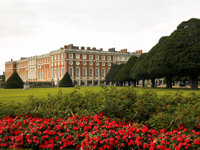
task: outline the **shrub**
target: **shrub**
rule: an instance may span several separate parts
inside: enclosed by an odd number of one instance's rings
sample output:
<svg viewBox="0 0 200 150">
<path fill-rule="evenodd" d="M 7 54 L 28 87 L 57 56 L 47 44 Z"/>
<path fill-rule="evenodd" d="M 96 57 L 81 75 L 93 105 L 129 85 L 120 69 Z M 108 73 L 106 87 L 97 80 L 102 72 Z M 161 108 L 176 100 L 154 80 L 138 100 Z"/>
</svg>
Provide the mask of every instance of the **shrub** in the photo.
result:
<svg viewBox="0 0 200 150">
<path fill-rule="evenodd" d="M 23 88 L 23 84 L 24 84 L 22 80 L 18 74 L 17 72 L 14 72 L 10 77 L 5 83 L 5 88 L 8 89 Z"/>
<path fill-rule="evenodd" d="M 144 92 L 136 92 L 133 87 L 131 87 L 116 89 L 116 87 L 105 87 L 103 86 L 102 90 L 98 92 L 86 92 L 85 95 L 81 94 L 77 87 L 73 92 L 69 94 L 63 94 L 61 90 L 57 95 L 52 96 L 50 94 L 45 98 L 30 97 L 26 103 L 19 105 L 3 105 L 0 109 L 0 117 L 7 115 L 15 116 L 21 114 L 21 113 L 25 114 L 36 115 L 43 118 L 62 118 L 66 119 L 70 116 L 76 115 L 84 117 L 85 116 L 89 116 L 97 114 L 104 112 L 106 116 L 110 117 L 112 119 L 117 120 L 122 122 L 127 121 L 131 123 L 141 123 L 155 129 L 160 129 L 164 128 L 168 130 L 178 128 L 182 124 L 190 130 L 194 129 L 199 130 L 200 118 L 199 113 L 200 115 L 200 95 L 192 94 L 185 96 L 183 96 L 181 92 L 174 95 L 170 95 L 158 96 L 154 92 L 147 90 L 142 91 Z"/>
<path fill-rule="evenodd" d="M 74 86 L 70 76 L 67 71 L 66 73 L 62 79 L 61 80 L 59 84 L 59 87 L 73 87 Z"/>
<path fill-rule="evenodd" d="M 102 113 L 100 115 L 86 116 L 87 117 L 73 116 L 65 119 L 61 118 L 56 119 L 50 118 L 49 119 L 30 116 L 28 115 L 21 115 L 14 117 L 7 116 L 7 117 L 0 119 L 0 148 L 3 149 L 10 148 L 14 149 L 18 148 L 23 149 L 23 148 L 40 149 L 97 149 L 103 150 L 106 149 L 125 149 L 129 150 L 136 149 L 164 150 L 169 150 L 174 149 L 178 150 L 183 149 L 199 149 L 200 144 L 200 140 L 199 138 L 200 132 L 194 130 L 191 132 L 181 126 L 177 129 L 173 129 L 172 131 L 166 131 L 164 128 L 159 131 L 151 129 L 144 125 L 139 125 L 136 123 L 132 124 L 128 123 L 120 123 L 107 117 Z"/>
</svg>

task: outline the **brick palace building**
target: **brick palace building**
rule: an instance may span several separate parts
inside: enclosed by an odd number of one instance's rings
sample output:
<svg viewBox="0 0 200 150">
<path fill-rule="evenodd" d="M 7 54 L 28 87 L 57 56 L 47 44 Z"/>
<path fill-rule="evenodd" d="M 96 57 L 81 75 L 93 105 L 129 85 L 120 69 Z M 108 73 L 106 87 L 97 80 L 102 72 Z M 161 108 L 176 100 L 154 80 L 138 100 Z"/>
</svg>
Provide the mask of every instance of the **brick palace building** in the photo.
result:
<svg viewBox="0 0 200 150">
<path fill-rule="evenodd" d="M 123 49 L 119 51 L 115 51 L 115 48 L 111 48 L 107 51 L 103 51 L 103 48 L 99 49 L 87 47 L 81 47 L 73 46 L 73 44 L 69 44 L 71 45 L 66 45 L 57 50 L 49 52 L 51 53 L 38 56 L 34 56 L 26 58 L 22 58 L 16 62 L 11 59 L 11 61 L 5 63 L 5 81 L 11 76 L 13 72 L 17 72 L 24 82 L 26 81 L 33 82 L 54 82 L 56 85 L 60 79 L 61 80 L 65 73 L 68 72 L 72 79 L 72 81 L 77 83 L 77 85 L 86 85 L 84 86 L 93 85 L 99 85 L 101 81 L 103 81 L 109 70 L 113 64 L 119 64 L 124 63 L 132 56 L 138 56 L 142 53 L 142 49 L 131 53 L 126 51 L 128 49 Z"/>
</svg>

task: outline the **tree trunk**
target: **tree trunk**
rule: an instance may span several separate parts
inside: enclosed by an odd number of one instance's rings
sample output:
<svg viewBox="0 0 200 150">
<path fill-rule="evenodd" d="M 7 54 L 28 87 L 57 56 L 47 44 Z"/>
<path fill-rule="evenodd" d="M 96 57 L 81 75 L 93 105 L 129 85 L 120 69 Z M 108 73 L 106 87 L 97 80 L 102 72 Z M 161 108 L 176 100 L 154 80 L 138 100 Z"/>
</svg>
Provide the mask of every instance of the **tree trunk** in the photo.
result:
<svg viewBox="0 0 200 150">
<path fill-rule="evenodd" d="M 145 87 L 145 79 L 142 79 L 142 87 Z"/>
<path fill-rule="evenodd" d="M 167 76 L 166 79 L 166 88 L 172 88 L 172 77 L 171 76 Z"/>
<path fill-rule="evenodd" d="M 151 81 L 151 87 L 154 88 L 155 88 L 155 78 L 152 78 Z"/>
<path fill-rule="evenodd" d="M 136 80 L 133 80 L 133 86 L 136 87 Z"/>
<path fill-rule="evenodd" d="M 193 90 L 198 89 L 198 74 L 193 74 L 191 77 L 191 89 L 195 89 Z"/>
</svg>

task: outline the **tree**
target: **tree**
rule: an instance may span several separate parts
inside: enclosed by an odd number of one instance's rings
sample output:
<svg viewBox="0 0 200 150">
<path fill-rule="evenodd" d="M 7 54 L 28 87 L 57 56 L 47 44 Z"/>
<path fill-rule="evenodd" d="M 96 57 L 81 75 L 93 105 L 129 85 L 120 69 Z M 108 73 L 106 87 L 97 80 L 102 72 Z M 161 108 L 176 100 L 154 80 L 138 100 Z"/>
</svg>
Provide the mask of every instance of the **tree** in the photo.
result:
<svg viewBox="0 0 200 150">
<path fill-rule="evenodd" d="M 172 77 L 174 76 L 175 72 L 172 67 L 170 61 L 168 59 L 172 56 L 167 56 L 166 51 L 170 49 L 168 49 L 166 50 L 164 46 L 165 46 L 167 39 L 168 41 L 168 36 L 164 36 L 166 37 L 161 37 L 158 43 L 153 47 L 152 48 L 149 52 L 147 57 L 146 58 L 148 61 L 148 67 L 147 71 L 151 77 L 152 78 L 159 78 L 166 77 L 166 87 L 168 88 L 172 88 Z"/>
<path fill-rule="evenodd" d="M 22 80 L 18 74 L 17 72 L 14 72 L 5 83 L 5 86 L 3 86 L 7 89 L 8 89 L 23 88 L 23 84 L 24 84 Z"/>
<path fill-rule="evenodd" d="M 132 68 L 130 72 L 132 78 L 138 80 L 143 80 L 143 85 L 142 85 L 144 88 L 144 80 L 147 79 L 147 74 L 146 69 L 148 69 L 143 66 L 144 64 L 144 62 L 146 54 L 145 52 L 144 54 L 140 55 L 138 59 L 136 60 L 135 64 Z"/>
<path fill-rule="evenodd" d="M 137 58 L 136 56 L 131 56 L 133 57 L 130 57 L 126 64 L 121 67 L 118 73 L 119 79 L 119 81 L 124 82 L 126 82 L 127 81 L 130 86 L 130 82 L 132 81 L 134 82 L 134 86 L 136 86 L 136 80 L 131 77 L 131 73 L 130 73 L 132 68 L 136 62 Z"/>
<path fill-rule="evenodd" d="M 177 28 L 170 36 L 164 48 L 169 50 L 167 52 L 166 50 L 166 55 L 171 56 L 168 61 L 171 62 L 171 67 L 172 65 L 174 71 L 175 69 L 178 76 L 189 76 L 191 80 L 191 88 L 194 89 L 198 89 L 198 76 L 200 72 L 200 23 L 200 19 L 198 19 L 192 18 L 192 19 L 182 22 Z"/>
<path fill-rule="evenodd" d="M 69 72 L 66 72 L 63 78 L 60 80 L 59 87 L 73 87 L 74 86 L 70 76 L 68 73 Z"/>
<path fill-rule="evenodd" d="M 107 74 L 105 78 L 105 79 L 107 83 L 114 82 L 114 77 L 117 70 L 118 65 L 117 64 L 113 64 L 111 68 Z"/>
</svg>

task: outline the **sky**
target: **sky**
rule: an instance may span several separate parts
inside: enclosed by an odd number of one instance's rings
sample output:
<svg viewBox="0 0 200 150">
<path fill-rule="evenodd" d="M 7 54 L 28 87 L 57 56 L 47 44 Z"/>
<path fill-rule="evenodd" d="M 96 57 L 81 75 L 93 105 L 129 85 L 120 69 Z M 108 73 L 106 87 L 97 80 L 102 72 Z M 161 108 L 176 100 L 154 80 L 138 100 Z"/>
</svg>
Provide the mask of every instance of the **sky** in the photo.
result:
<svg viewBox="0 0 200 150">
<path fill-rule="evenodd" d="M 121 49 L 127 48 L 130 53 L 140 49 L 147 53 L 158 41 L 160 37 L 170 35 L 182 21 L 186 21 L 192 18 L 200 18 L 200 0 L 31 0 L 0 0 L 0 74 L 2 74 L 5 69 L 5 62 L 12 59 L 17 60 L 21 57 L 27 57 L 49 53 L 50 51 L 59 49 L 65 45 L 72 44 L 76 46 L 81 46 L 101 48 L 105 50 L 115 47 L 118 51 Z"/>
</svg>

